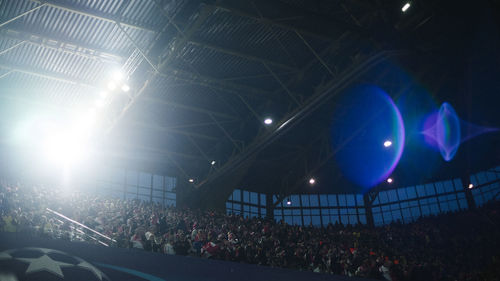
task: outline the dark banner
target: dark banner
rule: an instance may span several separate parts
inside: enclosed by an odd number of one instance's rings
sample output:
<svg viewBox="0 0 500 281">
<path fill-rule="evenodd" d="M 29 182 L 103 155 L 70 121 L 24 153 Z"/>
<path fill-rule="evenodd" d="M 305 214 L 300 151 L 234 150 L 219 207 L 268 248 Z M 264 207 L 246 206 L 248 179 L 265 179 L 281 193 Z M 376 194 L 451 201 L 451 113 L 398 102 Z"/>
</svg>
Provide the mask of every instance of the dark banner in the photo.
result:
<svg viewBox="0 0 500 281">
<path fill-rule="evenodd" d="M 310 281 L 319 280 L 369 280 L 356 278 L 283 269 L 190 257 L 173 256 L 156 253 L 151 253 L 138 250 L 121 248 L 114 248 L 77 242 L 73 242 L 62 240 L 48 240 L 12 233 L 0 233 L 0 281 L 41 280 L 82 280 L 89 281 L 98 280 L 131 281 L 135 280 L 168 281 L 211 281 L 280 280 L 292 281 L 297 280 L 306 280 Z"/>
</svg>

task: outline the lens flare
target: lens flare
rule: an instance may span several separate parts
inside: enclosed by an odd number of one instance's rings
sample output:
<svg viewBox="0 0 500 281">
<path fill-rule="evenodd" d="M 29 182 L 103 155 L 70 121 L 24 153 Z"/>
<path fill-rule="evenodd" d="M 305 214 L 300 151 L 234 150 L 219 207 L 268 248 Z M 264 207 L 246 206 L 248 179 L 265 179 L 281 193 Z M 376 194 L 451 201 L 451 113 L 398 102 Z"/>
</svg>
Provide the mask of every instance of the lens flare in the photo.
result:
<svg viewBox="0 0 500 281">
<path fill-rule="evenodd" d="M 426 136 L 426 141 L 431 145 L 438 148 L 442 156 L 445 161 L 451 161 L 455 155 L 460 144 L 461 135 L 460 126 L 460 122 L 456 113 L 452 106 L 448 103 L 444 102 L 441 106 L 438 112 L 430 115 L 424 126 L 426 126 L 422 133 Z"/>
<path fill-rule="evenodd" d="M 399 161 L 403 151 L 405 139 L 405 131 L 403 121 L 399 110 L 386 92 L 377 86 L 369 85 L 360 85 L 345 93 L 341 102 L 342 106 L 334 115 L 331 131 L 333 148 L 336 152 L 335 157 L 344 176 L 354 183 L 366 190 L 382 182 L 393 172 Z M 341 112 L 342 109 L 348 109 L 348 112 Z"/>
<path fill-rule="evenodd" d="M 433 112 L 426 117 L 421 134 L 423 134 L 425 142 L 432 148 L 439 150 L 444 160 L 448 162 L 452 160 L 457 152 L 461 144 L 462 143 L 478 135 L 489 132 L 497 131 L 497 129 L 478 126 L 461 120 L 452 106 L 448 103 L 444 102 L 437 112 Z"/>
</svg>

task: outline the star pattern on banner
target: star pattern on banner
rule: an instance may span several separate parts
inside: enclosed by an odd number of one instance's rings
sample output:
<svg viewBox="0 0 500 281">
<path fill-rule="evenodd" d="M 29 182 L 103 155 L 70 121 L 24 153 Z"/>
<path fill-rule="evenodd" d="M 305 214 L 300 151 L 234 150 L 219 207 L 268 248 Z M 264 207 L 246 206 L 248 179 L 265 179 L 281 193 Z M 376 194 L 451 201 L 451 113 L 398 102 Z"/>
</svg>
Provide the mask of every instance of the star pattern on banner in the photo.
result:
<svg viewBox="0 0 500 281">
<path fill-rule="evenodd" d="M 45 254 L 38 258 L 14 258 L 20 261 L 30 263 L 26 271 L 26 274 L 42 271 L 47 271 L 62 278 L 65 278 L 62 272 L 61 267 L 70 267 L 74 266 L 73 264 L 56 261 L 50 258 L 48 255 Z"/>
<path fill-rule="evenodd" d="M 77 258 L 79 262 L 76 266 L 86 269 L 90 271 L 100 280 L 104 279 L 103 278 L 104 273 L 91 264 L 79 258 Z"/>
<path fill-rule="evenodd" d="M 84 269 L 93 273 L 98 279 L 102 281 L 104 277 L 109 280 L 109 278 L 101 271 L 93 265 L 78 257 L 72 256 L 66 253 L 56 250 L 44 248 L 32 248 L 15 249 L 7 250 L 0 253 L 0 260 L 17 260 L 28 264 L 25 274 L 29 274 L 42 271 L 45 271 L 64 279 L 64 275 L 61 268 L 68 267 L 76 267 Z M 77 264 L 62 262 L 53 259 L 47 254 L 56 253 L 65 255 L 70 256 L 76 259 L 78 263 Z M 32 258 L 14 257 L 12 254 L 22 250 L 27 250 L 34 251 L 38 252 L 42 254 L 41 256 L 36 258 Z"/>
</svg>

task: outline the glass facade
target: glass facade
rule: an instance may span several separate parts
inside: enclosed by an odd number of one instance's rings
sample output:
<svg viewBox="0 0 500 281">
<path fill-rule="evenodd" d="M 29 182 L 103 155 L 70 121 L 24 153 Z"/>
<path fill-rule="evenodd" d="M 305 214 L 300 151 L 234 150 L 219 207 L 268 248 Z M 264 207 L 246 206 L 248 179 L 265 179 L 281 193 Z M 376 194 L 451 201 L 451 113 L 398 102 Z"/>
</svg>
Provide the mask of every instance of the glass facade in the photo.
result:
<svg viewBox="0 0 500 281">
<path fill-rule="evenodd" d="M 457 178 L 449 180 L 379 191 L 371 205 L 374 226 L 386 225 L 394 222 L 408 223 L 416 220 L 421 217 L 469 209 L 466 193 L 462 180 Z M 277 195 L 271 195 L 274 207 L 272 215 L 276 221 L 282 220 L 288 224 L 301 225 L 326 226 L 330 223 L 334 224 L 339 223 L 346 225 L 367 224 L 365 201 L 362 194 L 293 194 L 280 201 Z M 486 171 L 477 173 L 470 176 L 470 181 L 472 185 L 471 194 L 475 204 L 479 207 L 489 201 L 500 199 L 500 166 Z M 242 190 L 235 190 L 226 203 L 227 213 L 235 213 L 253 217 L 266 215 L 266 195 Z"/>
<path fill-rule="evenodd" d="M 302 194 L 300 195 L 293 195 L 281 201 L 274 209 L 274 219 L 278 221 L 283 220 L 288 224 L 321 226 L 325 226 L 330 223 L 334 224 L 341 223 L 345 225 L 349 224 L 353 225 L 361 223 L 366 223 L 366 217 L 362 194 Z M 273 202 L 278 199 L 275 195 Z M 287 204 L 289 200 L 291 204 Z"/>
<path fill-rule="evenodd" d="M 176 206 L 176 195 L 175 191 L 176 183 L 176 178 L 166 176 L 142 172 L 118 169 L 109 169 L 101 173 L 97 180 L 95 193 L 101 194 L 117 198 L 127 199 L 128 200 L 137 199 L 149 202 L 153 202 L 161 204 L 165 206 Z"/>
<path fill-rule="evenodd" d="M 246 191 L 245 190 L 235 189 L 228 199 L 226 203 L 226 212 L 229 214 L 240 214 L 246 217 L 266 217 L 266 194 L 259 193 Z"/>
<path fill-rule="evenodd" d="M 377 226 L 399 221 L 405 223 L 412 222 L 420 217 L 461 210 L 468 208 L 467 202 L 463 188 L 462 181 L 458 179 L 438 182 L 383 191 L 379 192 L 372 205 L 372 209 L 374 224 Z"/>
<path fill-rule="evenodd" d="M 495 168 L 488 171 L 482 172 L 477 173 L 470 176 L 470 180 L 474 187 L 471 191 L 473 195 L 475 203 L 478 206 L 484 205 L 487 202 L 491 200 L 500 200 L 500 167 Z"/>
</svg>

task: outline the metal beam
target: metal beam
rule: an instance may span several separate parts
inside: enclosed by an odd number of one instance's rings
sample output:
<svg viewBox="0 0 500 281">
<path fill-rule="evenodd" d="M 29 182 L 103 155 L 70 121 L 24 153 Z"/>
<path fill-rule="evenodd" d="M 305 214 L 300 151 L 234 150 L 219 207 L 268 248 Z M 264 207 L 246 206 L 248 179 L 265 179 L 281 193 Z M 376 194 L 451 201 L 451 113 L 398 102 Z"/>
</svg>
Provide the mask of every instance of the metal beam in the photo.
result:
<svg viewBox="0 0 500 281">
<path fill-rule="evenodd" d="M 123 17 L 119 17 L 112 15 L 104 13 L 98 11 L 69 4 L 70 3 L 66 1 L 44 0 L 29 0 L 31 1 L 39 3 L 59 9 L 86 16 L 105 21 L 114 23 L 118 22 L 123 25 L 129 27 L 150 32 L 158 32 L 157 27 L 151 26 L 147 24 L 134 22 Z"/>
<path fill-rule="evenodd" d="M 169 54 L 159 65 L 158 69 L 161 71 L 165 66 L 169 65 L 172 59 L 184 48 L 191 38 L 191 37 L 201 26 L 212 13 L 216 9 L 212 6 L 207 6 L 204 6 L 196 19 L 190 26 L 187 31 L 181 32 L 182 38 L 176 40 L 171 48 L 171 52 Z"/>
<path fill-rule="evenodd" d="M 313 54 L 318 60 L 325 68 L 330 73 L 332 77 L 335 77 L 335 73 L 334 73 L 323 59 L 318 54 L 314 49 L 300 33 L 296 31 L 295 33 Z"/>
<path fill-rule="evenodd" d="M 269 91 L 240 84 L 228 81 L 221 79 L 200 75 L 188 71 L 176 69 L 170 66 L 165 66 L 161 71 L 160 76 L 169 77 L 174 77 L 175 79 L 192 83 L 223 91 L 227 93 L 250 95 L 255 98 L 268 98 L 272 93 Z"/>
<path fill-rule="evenodd" d="M 154 72 L 158 72 L 158 68 L 157 70 L 155 63 L 154 65 L 151 60 L 148 57 L 143 51 L 137 43 L 126 31 L 119 22 L 115 22 L 115 23 L 118 27 L 126 36 L 136 49 L 153 69 L 156 71 Z"/>
<path fill-rule="evenodd" d="M 306 72 L 317 62 L 317 58 L 316 57 L 312 59 L 311 59 L 302 69 L 299 73 L 288 80 L 285 84 L 287 87 L 294 83 L 298 82 L 302 80 Z M 346 37 L 351 33 L 348 31 L 343 34 L 340 37 L 337 41 L 331 44 L 319 53 L 320 54 L 317 55 L 321 57 L 325 55 L 334 48 L 337 48 L 334 50 L 338 50 L 339 42 L 344 38 Z M 282 88 L 278 88 L 277 90 L 272 93 L 276 94 L 282 91 Z"/>
<path fill-rule="evenodd" d="M 151 124 L 142 122 L 140 122 L 134 121 L 136 122 L 132 122 L 131 121 L 132 125 L 161 132 L 165 132 L 172 133 L 180 135 L 188 136 L 212 141 L 218 141 L 219 139 L 218 137 L 210 136 L 202 134 L 175 129 L 165 127 Z"/>
<path fill-rule="evenodd" d="M 195 141 L 192 137 L 188 137 L 188 138 L 193 145 L 204 158 L 207 162 L 207 163 L 211 163 L 213 159 L 210 159 L 208 156 Z"/>
<path fill-rule="evenodd" d="M 251 55 L 243 53 L 238 51 L 208 43 L 197 40 L 192 39 L 188 42 L 194 45 L 214 50 L 218 52 L 242 58 L 249 60 L 258 62 L 277 67 L 290 71 L 297 72 L 301 70 L 298 67 L 271 60 Z"/>
<path fill-rule="evenodd" d="M 233 157 L 223 166 L 196 187 L 198 188 L 211 183 L 220 177 L 240 167 L 248 159 L 261 151 L 268 146 L 314 111 L 322 104 L 348 86 L 350 82 L 382 61 L 393 56 L 401 54 L 403 52 L 392 51 L 390 52 L 380 52 L 370 57 L 363 62 L 355 65 L 346 70 L 342 75 L 338 77 L 330 87 L 325 90 L 319 91 L 310 98 L 302 106 L 296 107 L 293 111 L 289 112 L 283 122 L 267 133 L 256 139 L 244 150 Z"/>
<path fill-rule="evenodd" d="M 17 43 L 10 47 L 0 51 L 0 56 L 12 50 L 25 43 L 27 41 L 22 41 L 18 43 Z"/>
<path fill-rule="evenodd" d="M 243 150 L 242 149 L 238 143 L 227 131 L 216 119 L 213 115 L 210 115 L 210 118 L 215 122 L 217 126 L 232 143 L 235 148 L 239 151 Z"/>
<path fill-rule="evenodd" d="M 205 159 L 196 155 L 195 155 L 183 153 L 176 151 L 172 151 L 164 149 L 155 148 L 147 146 L 133 144 L 129 144 L 120 143 L 116 144 L 113 144 L 113 146 L 120 146 L 125 148 L 126 149 L 130 149 L 134 150 L 137 149 L 150 152 L 161 154 L 167 154 L 184 158 L 187 158 L 195 160 L 201 160 Z"/>
<path fill-rule="evenodd" d="M 126 56 L 100 49 L 97 46 L 83 45 L 79 42 L 69 41 L 64 41 L 57 38 L 53 38 L 18 30 L 11 30 L 0 31 L 1 34 L 13 39 L 20 40 L 25 40 L 29 43 L 44 47 L 62 51 L 93 59 L 102 59 L 111 58 L 110 62 L 117 63 L 127 59 Z M 172 77 L 179 80 L 208 87 L 212 87 L 218 90 L 226 92 L 257 95 L 261 95 L 270 94 L 270 92 L 224 80 L 200 75 L 187 71 L 178 69 L 169 65 L 164 70 L 165 73 L 158 73 L 158 75 L 169 78 Z"/>
<path fill-rule="evenodd" d="M 210 114 L 224 118 L 230 119 L 239 120 L 240 118 L 236 116 L 223 113 L 211 110 L 198 107 L 184 104 L 170 101 L 164 99 L 145 97 L 142 100 L 147 102 L 169 106 L 176 108 L 179 108 L 205 114 Z"/>
<path fill-rule="evenodd" d="M 0 29 L 0 35 L 12 39 L 25 41 L 29 44 L 40 46 L 46 48 L 60 51 L 105 62 L 120 63 L 125 60 L 128 57 L 122 54 L 113 53 L 95 46 L 88 45 L 82 42 L 69 41 L 42 34 L 36 34 L 22 30 L 8 29 Z"/>
<path fill-rule="evenodd" d="M 39 70 L 35 70 L 20 66 L 13 66 L 2 64 L 0 64 L 0 68 L 6 69 L 12 71 L 27 74 L 44 78 L 57 81 L 63 82 L 71 84 L 79 85 L 96 89 L 98 88 L 86 81 L 80 80 L 80 79 L 57 73 Z"/>
<path fill-rule="evenodd" d="M 220 1 L 213 5 L 221 9 L 242 17 L 249 18 L 263 24 L 273 25 L 281 28 L 328 41 L 335 40 L 335 34 L 331 34 L 332 27 L 337 27 L 337 30 L 348 30 L 359 33 L 367 34 L 367 31 L 361 27 L 354 25 L 319 14 L 305 11 L 276 1 L 260 1 L 260 6 L 259 13 L 255 13 L 255 7 L 252 11 L 239 7 L 234 3 L 239 3 L 241 2 L 225 1 Z M 303 23 L 313 23 L 321 21 L 324 22 L 321 24 L 326 32 L 320 32 L 315 28 L 299 27 L 289 23 L 285 20 L 275 19 L 269 18 L 262 14 L 263 10 L 262 5 L 274 5 L 268 8 L 275 10 L 286 11 L 291 13 Z"/>
<path fill-rule="evenodd" d="M 46 5 L 45 3 L 41 3 L 40 5 L 33 8 L 27 11 L 22 13 L 19 15 L 12 18 L 1 23 L 0 24 L 0 28 L 10 23 L 11 22 L 15 21 L 15 20 L 31 13 L 45 6 Z"/>
<path fill-rule="evenodd" d="M 275 73 L 267 64 L 263 63 L 263 64 L 267 70 L 271 73 L 274 78 L 287 93 L 288 95 L 291 99 L 296 105 L 300 105 L 301 104 L 300 102 L 295 96 L 281 80 Z"/>
</svg>

